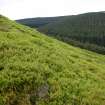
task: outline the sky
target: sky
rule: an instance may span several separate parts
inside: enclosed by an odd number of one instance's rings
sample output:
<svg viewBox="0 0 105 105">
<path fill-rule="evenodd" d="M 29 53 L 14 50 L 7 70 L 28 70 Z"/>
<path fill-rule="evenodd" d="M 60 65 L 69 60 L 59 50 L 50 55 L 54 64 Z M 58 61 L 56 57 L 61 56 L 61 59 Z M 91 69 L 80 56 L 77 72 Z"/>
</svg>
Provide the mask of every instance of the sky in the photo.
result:
<svg viewBox="0 0 105 105">
<path fill-rule="evenodd" d="M 74 15 L 88 12 L 92 12 L 105 11 L 105 0 L 0 0 L 0 14 L 5 16 L 9 18 L 14 20 L 15 19 L 29 18 L 34 17 L 48 17 L 57 16 Z"/>
</svg>

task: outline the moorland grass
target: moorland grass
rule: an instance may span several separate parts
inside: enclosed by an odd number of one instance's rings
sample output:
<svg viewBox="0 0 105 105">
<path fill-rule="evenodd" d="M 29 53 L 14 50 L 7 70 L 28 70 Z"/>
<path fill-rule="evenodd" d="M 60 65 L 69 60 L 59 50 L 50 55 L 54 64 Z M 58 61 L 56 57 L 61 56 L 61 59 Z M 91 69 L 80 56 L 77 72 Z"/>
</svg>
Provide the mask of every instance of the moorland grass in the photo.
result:
<svg viewBox="0 0 105 105">
<path fill-rule="evenodd" d="M 2 29 L 0 28 L 0 105 L 105 105 L 105 56 L 100 54 L 97 54 L 92 52 L 68 45 L 57 40 L 52 38 L 50 38 L 32 29 L 9 20 L 8 19 L 1 16 L 0 17 L 0 26 Z M 5 28 L 6 26 L 6 30 L 5 32 Z"/>
</svg>

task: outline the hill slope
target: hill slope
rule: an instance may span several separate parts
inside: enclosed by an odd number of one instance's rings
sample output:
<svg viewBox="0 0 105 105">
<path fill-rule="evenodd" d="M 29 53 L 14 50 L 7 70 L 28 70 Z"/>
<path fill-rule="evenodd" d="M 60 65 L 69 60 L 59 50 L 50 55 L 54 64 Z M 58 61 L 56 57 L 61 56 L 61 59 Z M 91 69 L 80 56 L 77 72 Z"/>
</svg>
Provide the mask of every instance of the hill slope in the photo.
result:
<svg viewBox="0 0 105 105">
<path fill-rule="evenodd" d="M 0 16 L 0 105 L 104 105 L 105 103 L 105 56 L 84 50 L 71 46 L 56 40 L 48 37 L 30 28 L 21 25 L 7 19 L 2 16 Z"/>
<path fill-rule="evenodd" d="M 63 17 L 63 19 L 58 18 L 59 21 L 51 22 L 51 21 L 46 24 L 42 26 L 38 26 L 38 30 L 49 35 L 57 38 L 58 39 L 63 41 L 74 45 L 77 46 L 100 53 L 105 54 L 105 13 L 103 12 L 95 12 L 91 13 L 87 13 L 73 16 L 67 16 Z M 33 26 L 36 26 L 34 20 L 36 20 L 38 24 L 39 21 L 37 19 L 33 19 Z M 26 25 L 31 26 L 30 24 L 26 24 Z M 31 19 L 27 19 L 27 23 L 29 20 Z M 43 19 L 40 19 L 40 23 L 41 21 Z M 25 21 L 22 22 L 25 23 Z M 21 21 L 20 22 L 21 24 Z"/>
</svg>

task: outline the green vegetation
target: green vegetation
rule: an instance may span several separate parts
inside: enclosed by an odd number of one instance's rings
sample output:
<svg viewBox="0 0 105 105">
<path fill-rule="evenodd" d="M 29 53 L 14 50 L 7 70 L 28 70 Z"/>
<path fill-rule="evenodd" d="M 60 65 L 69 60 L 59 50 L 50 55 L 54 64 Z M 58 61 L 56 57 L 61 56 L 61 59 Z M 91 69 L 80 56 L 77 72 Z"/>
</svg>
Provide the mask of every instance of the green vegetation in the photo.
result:
<svg viewBox="0 0 105 105">
<path fill-rule="evenodd" d="M 105 103 L 105 56 L 100 54 L 98 54 L 85 50 L 71 46 L 52 38 L 50 38 L 40 33 L 35 30 L 25 26 L 16 23 L 7 19 L 2 16 L 0 16 L 0 105 L 104 105 Z"/>
<path fill-rule="evenodd" d="M 29 24 L 28 22 L 30 22 L 30 19 L 25 19 L 27 20 L 27 23 L 24 19 L 19 21 L 21 23 L 25 24 L 29 26 L 36 27 L 37 25 L 38 30 L 49 35 L 50 36 L 54 37 L 58 39 L 73 45 L 78 46 L 82 48 L 83 48 L 94 51 L 98 53 L 105 54 L 105 13 L 103 12 L 97 12 L 93 13 L 89 13 L 72 16 L 56 17 L 55 18 L 56 21 L 47 21 L 48 19 L 50 20 L 50 18 L 49 18 L 44 21 L 44 19 L 43 18 L 38 20 L 39 19 L 32 19 L 33 21 L 32 20 L 33 25 Z M 38 21 L 41 24 L 42 20 L 47 23 L 42 25 L 40 25 L 38 27 Z M 37 24 L 36 22 L 37 20 Z M 53 18 L 54 20 L 54 17 Z"/>
</svg>

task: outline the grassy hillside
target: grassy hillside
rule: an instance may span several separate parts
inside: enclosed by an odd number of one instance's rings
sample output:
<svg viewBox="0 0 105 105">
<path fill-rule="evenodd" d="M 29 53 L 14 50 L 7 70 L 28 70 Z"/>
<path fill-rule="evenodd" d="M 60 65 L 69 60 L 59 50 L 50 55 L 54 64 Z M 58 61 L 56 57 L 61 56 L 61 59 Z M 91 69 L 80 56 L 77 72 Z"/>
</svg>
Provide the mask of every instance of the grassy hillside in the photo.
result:
<svg viewBox="0 0 105 105">
<path fill-rule="evenodd" d="M 0 105 L 104 105 L 105 103 L 105 56 L 84 50 L 71 46 L 56 40 L 48 37 L 30 28 L 21 25 L 9 20 L 8 19 L 1 16 L 0 17 Z"/>
<path fill-rule="evenodd" d="M 49 23 L 42 26 L 39 26 L 38 29 L 40 31 L 56 38 L 63 41 L 79 47 L 94 51 L 102 54 L 105 54 L 105 13 L 103 12 L 95 12 L 93 13 L 88 13 L 72 16 L 67 16 L 63 17 L 63 19 L 58 18 L 59 21 L 53 22 L 49 22 Z M 37 20 L 35 21 L 40 22 L 36 19 L 34 19 L 33 22 L 34 26 L 36 26 L 34 20 Z M 30 26 L 30 24 L 25 24 L 28 25 Z M 27 21 L 28 22 L 30 19 L 27 20 Z M 22 22 L 25 23 L 25 22 L 26 21 Z"/>
</svg>

